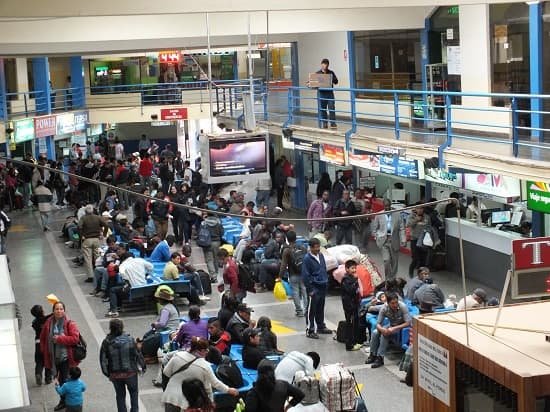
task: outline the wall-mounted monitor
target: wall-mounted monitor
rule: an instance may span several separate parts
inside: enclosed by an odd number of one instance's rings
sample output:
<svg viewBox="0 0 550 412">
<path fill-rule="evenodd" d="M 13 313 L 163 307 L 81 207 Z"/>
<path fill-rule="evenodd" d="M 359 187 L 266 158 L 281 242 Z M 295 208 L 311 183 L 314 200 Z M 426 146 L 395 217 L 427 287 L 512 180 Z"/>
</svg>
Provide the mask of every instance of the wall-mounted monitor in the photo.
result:
<svg viewBox="0 0 550 412">
<path fill-rule="evenodd" d="M 268 137 L 266 133 L 255 133 L 233 132 L 220 135 L 211 135 L 207 136 L 201 140 L 201 160 L 205 159 L 203 167 L 207 172 L 205 179 L 207 183 L 224 183 L 269 177 L 269 154 Z"/>
</svg>

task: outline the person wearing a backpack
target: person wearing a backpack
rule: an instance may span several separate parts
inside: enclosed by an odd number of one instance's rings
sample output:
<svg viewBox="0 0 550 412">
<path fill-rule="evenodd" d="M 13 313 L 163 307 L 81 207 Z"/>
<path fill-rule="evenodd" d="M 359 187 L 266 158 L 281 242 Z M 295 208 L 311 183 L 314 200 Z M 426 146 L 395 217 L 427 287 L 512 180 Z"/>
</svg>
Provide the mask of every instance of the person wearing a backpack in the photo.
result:
<svg viewBox="0 0 550 412">
<path fill-rule="evenodd" d="M 218 217 L 213 214 L 208 214 L 202 223 L 197 236 L 197 245 L 201 247 L 203 251 L 209 275 L 213 282 L 217 282 L 217 253 L 220 248 L 222 238 L 224 234 L 224 229 Z"/>
<path fill-rule="evenodd" d="M 7 243 L 7 234 L 9 229 L 11 225 L 11 221 L 7 214 L 3 211 L 0 210 L 0 254 L 4 254 L 6 253 Z"/>
<path fill-rule="evenodd" d="M 138 348 L 135 340 L 130 334 L 124 333 L 124 326 L 122 320 L 118 319 L 112 319 L 109 323 L 109 333 L 103 341 L 101 345 L 100 354 L 100 363 L 102 372 L 113 384 L 116 394 L 117 412 L 127 412 L 126 401 L 126 389 L 130 393 L 130 412 L 137 412 L 139 403 L 138 394 L 138 372 L 145 373 L 146 366 L 142 355 Z"/>
<path fill-rule="evenodd" d="M 215 375 L 209 362 L 204 359 L 208 352 L 209 348 L 209 342 L 205 339 L 196 337 L 191 340 L 189 351 L 178 351 L 168 362 L 164 368 L 163 373 L 169 380 L 165 390 L 160 401 L 165 405 L 165 412 L 179 412 L 184 411 L 189 407 L 189 403 L 182 391 L 182 383 L 185 381 L 198 380 L 202 382 L 209 398 L 213 401 L 213 389 L 223 393 L 227 393 L 233 396 L 238 396 L 239 393 L 237 389 L 229 387 L 218 379 Z"/>
<path fill-rule="evenodd" d="M 79 362 L 74 358 L 74 348 L 80 341 L 80 333 L 77 324 L 66 316 L 65 311 L 65 304 L 59 300 L 53 304 L 52 310 L 53 315 L 48 318 L 44 324 L 40 336 L 40 348 L 43 355 L 44 363 L 45 368 L 52 370 L 52 374 L 56 379 L 60 386 L 68 380 L 69 368 L 78 366 Z M 60 396 L 59 403 L 55 406 L 54 411 L 58 411 L 65 408 L 65 401 L 64 396 Z"/>
<path fill-rule="evenodd" d="M 286 278 L 285 274 L 288 273 L 289 282 L 292 288 L 292 296 L 295 309 L 295 315 L 298 317 L 304 317 L 307 306 L 307 292 L 301 276 L 302 265 L 304 256 L 308 253 L 305 247 L 295 245 L 297 236 L 295 231 L 289 231 L 286 236 L 289 245 L 283 249 L 279 274 L 279 279 Z"/>
<path fill-rule="evenodd" d="M 357 266 L 356 262 L 352 260 L 345 261 L 345 274 L 341 283 L 341 296 L 342 304 L 345 316 L 346 329 L 345 338 L 346 351 L 356 351 L 360 349 L 362 345 L 359 342 L 360 331 L 359 328 L 359 310 L 361 297 L 359 287 L 359 281 L 355 275 Z"/>
</svg>

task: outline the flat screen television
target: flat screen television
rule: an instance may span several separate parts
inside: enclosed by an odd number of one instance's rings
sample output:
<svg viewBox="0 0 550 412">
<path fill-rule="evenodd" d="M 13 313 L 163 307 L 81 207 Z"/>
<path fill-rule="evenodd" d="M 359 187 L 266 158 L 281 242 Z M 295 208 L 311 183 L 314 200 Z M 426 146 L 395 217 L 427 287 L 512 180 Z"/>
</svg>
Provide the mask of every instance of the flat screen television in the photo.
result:
<svg viewBox="0 0 550 412">
<path fill-rule="evenodd" d="M 491 217 L 491 224 L 493 225 L 502 224 L 506 224 L 510 223 L 511 219 L 511 212 L 509 211 L 504 211 L 500 210 L 502 211 L 496 211 L 492 212 Z"/>
</svg>

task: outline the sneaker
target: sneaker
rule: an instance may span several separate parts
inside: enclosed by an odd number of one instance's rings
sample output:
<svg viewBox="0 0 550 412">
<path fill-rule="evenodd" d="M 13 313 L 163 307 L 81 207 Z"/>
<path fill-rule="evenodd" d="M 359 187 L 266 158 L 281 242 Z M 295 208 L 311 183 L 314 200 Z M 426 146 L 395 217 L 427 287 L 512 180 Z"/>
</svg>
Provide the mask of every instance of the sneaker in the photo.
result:
<svg viewBox="0 0 550 412">
<path fill-rule="evenodd" d="M 72 241 L 68 241 L 64 243 L 66 247 L 72 248 L 74 246 L 74 242 Z"/>
<path fill-rule="evenodd" d="M 46 385 L 51 384 L 52 380 L 52 377 L 50 376 L 46 376 L 45 378 L 45 382 L 44 382 Z"/>
<path fill-rule="evenodd" d="M 64 401 L 60 401 L 54 408 L 54 411 L 58 411 L 62 410 L 66 408 L 65 402 Z"/>
<path fill-rule="evenodd" d="M 200 295 L 199 298 L 200 300 L 205 301 L 210 301 L 211 299 L 211 298 L 205 295 Z"/>
<path fill-rule="evenodd" d="M 306 337 L 312 339 L 319 339 L 319 337 L 317 333 L 313 332 L 308 332 L 307 334 L 306 332 Z"/>
<path fill-rule="evenodd" d="M 365 364 L 373 364 L 376 360 L 377 357 L 374 355 L 372 354 L 371 353 L 365 362 Z"/>
<path fill-rule="evenodd" d="M 95 294 L 94 296 L 97 297 L 101 297 L 103 298 L 105 294 L 105 292 L 101 290 L 98 290 Z"/>
<path fill-rule="evenodd" d="M 305 317 L 305 314 L 302 312 L 296 312 L 295 315 L 297 317 Z"/>
<path fill-rule="evenodd" d="M 102 297 L 102 302 L 109 302 L 110 300 L 109 296 L 105 295 L 107 296 Z"/>
<path fill-rule="evenodd" d="M 372 362 L 371 368 L 378 368 L 384 365 L 384 361 L 383 357 L 379 356 L 377 356 L 373 364 Z"/>
<path fill-rule="evenodd" d="M 362 346 L 360 345 L 362 344 L 355 344 L 354 346 L 348 349 L 345 350 L 350 351 L 356 351 L 360 350 Z"/>
<path fill-rule="evenodd" d="M 115 318 L 119 317 L 119 313 L 116 311 L 110 311 L 104 315 L 106 316 L 104 317 L 108 317 Z"/>
<path fill-rule="evenodd" d="M 317 333 L 320 334 L 332 334 L 333 332 L 333 331 L 327 328 L 323 328 L 325 329 L 321 329 L 317 330 Z"/>
<path fill-rule="evenodd" d="M 40 374 L 36 374 L 35 376 L 36 384 L 39 386 L 43 385 L 42 384 L 42 375 Z"/>
</svg>

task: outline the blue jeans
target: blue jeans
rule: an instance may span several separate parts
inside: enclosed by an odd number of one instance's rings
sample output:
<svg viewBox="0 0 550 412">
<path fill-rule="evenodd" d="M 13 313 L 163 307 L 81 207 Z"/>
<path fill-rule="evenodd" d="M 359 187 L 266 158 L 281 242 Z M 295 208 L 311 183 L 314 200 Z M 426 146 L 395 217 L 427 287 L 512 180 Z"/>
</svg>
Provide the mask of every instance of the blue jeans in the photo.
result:
<svg viewBox="0 0 550 412">
<path fill-rule="evenodd" d="M 256 196 L 256 206 L 259 208 L 265 205 L 269 205 L 270 195 L 270 190 L 258 190 Z"/>
<path fill-rule="evenodd" d="M 183 274 L 183 279 L 185 280 L 189 280 L 190 282 L 191 287 L 195 288 L 198 292 L 200 295 L 204 295 L 204 291 L 202 285 L 199 274 L 196 272 L 187 272 Z"/>
<path fill-rule="evenodd" d="M 308 295 L 304 284 L 300 275 L 290 275 L 289 278 L 289 282 L 292 288 L 292 296 L 295 308 L 296 314 L 304 314 L 307 307 Z"/>
<path fill-rule="evenodd" d="M 389 343 L 390 337 L 395 335 L 401 332 L 397 332 L 389 336 L 383 336 L 375 327 L 372 333 L 370 347 L 370 355 L 384 357 Z"/>
<path fill-rule="evenodd" d="M 113 379 L 112 382 L 115 389 L 116 394 L 117 410 L 119 412 L 127 412 L 126 399 L 126 390 L 127 388 L 130 395 L 130 399 L 131 403 L 130 412 L 138 412 L 139 409 L 138 404 L 138 379 L 137 374 L 130 377 L 123 379 Z"/>
<path fill-rule="evenodd" d="M 321 92 L 320 95 L 320 112 L 321 126 L 323 127 L 328 126 L 328 118 L 332 126 L 336 126 L 335 102 L 333 93 L 325 94 Z"/>
<path fill-rule="evenodd" d="M 95 288 L 97 290 L 107 291 L 108 274 L 107 269 L 103 267 L 96 267 L 94 270 Z"/>
<path fill-rule="evenodd" d="M 324 313 L 326 293 L 326 286 L 323 288 L 314 287 L 313 291 L 313 295 L 308 295 L 308 301 L 306 319 L 306 327 L 308 332 L 311 333 L 318 331 L 316 330 L 326 329 L 326 325 L 324 319 Z"/>
</svg>

